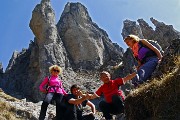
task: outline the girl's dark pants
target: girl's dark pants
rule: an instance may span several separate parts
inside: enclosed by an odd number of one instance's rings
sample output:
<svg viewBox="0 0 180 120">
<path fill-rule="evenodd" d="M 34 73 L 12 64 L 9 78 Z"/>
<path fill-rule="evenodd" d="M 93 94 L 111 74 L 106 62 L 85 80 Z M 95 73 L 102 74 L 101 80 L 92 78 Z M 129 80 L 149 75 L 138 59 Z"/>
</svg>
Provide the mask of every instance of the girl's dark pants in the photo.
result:
<svg viewBox="0 0 180 120">
<path fill-rule="evenodd" d="M 58 120 L 62 120 L 63 118 L 62 119 L 63 115 L 63 109 L 60 107 L 62 107 L 61 102 L 63 98 L 63 95 L 59 93 L 48 93 L 45 98 L 41 106 L 41 109 L 40 113 L 39 120 L 44 120 L 46 115 L 47 108 L 48 106 L 52 101 L 53 99 L 56 103 L 56 119 Z"/>
<path fill-rule="evenodd" d="M 99 103 L 99 107 L 102 112 L 103 112 L 103 116 L 107 119 L 112 119 L 112 114 L 114 114 L 114 115 L 122 113 L 124 110 L 124 105 L 121 97 L 117 95 L 113 95 L 112 98 L 112 103 L 108 103 L 105 101 L 104 100 Z"/>
</svg>

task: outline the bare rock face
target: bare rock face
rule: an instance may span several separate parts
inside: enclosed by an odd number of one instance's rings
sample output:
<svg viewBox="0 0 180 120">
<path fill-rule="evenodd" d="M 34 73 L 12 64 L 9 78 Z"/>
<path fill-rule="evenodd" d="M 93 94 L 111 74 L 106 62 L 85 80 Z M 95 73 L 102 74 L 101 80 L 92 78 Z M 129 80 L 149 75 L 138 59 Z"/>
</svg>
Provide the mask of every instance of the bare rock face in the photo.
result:
<svg viewBox="0 0 180 120">
<path fill-rule="evenodd" d="M 14 52 L 5 73 L 3 73 L 3 81 L 1 78 L 0 82 L 4 84 L 3 85 L 6 92 L 16 94 L 16 92 L 20 92 L 21 96 L 25 97 L 33 101 L 38 101 L 42 100 L 43 96 L 39 91 L 39 85 L 45 77 L 49 75 L 48 67 L 52 65 L 57 64 L 63 68 L 63 74 L 62 76 L 65 89 L 68 90 L 72 84 L 79 84 L 83 88 L 89 91 L 93 91 L 100 86 L 100 82 L 98 76 L 99 71 L 103 70 L 107 70 L 111 69 L 111 65 L 115 65 L 123 60 L 124 68 L 114 72 L 116 74 L 112 75 L 113 79 L 120 75 L 122 77 L 126 74 L 133 72 L 132 66 L 133 67 L 135 63 L 129 48 L 125 54 L 124 53 L 123 49 L 118 45 L 112 42 L 108 37 L 107 33 L 96 25 L 91 19 L 86 8 L 80 3 L 67 3 L 63 12 L 57 25 L 56 26 L 55 19 L 55 15 L 50 3 L 50 0 L 42 0 L 40 4 L 37 5 L 33 11 L 32 16 L 30 23 L 30 27 L 35 36 L 34 40 L 31 41 L 28 49 L 24 49 L 20 52 Z M 143 38 L 151 39 L 160 40 L 158 36 L 158 31 L 162 31 L 161 36 L 163 36 L 163 40 L 167 40 L 171 41 L 172 37 L 173 38 L 179 37 L 179 32 L 176 31 L 169 26 L 167 26 L 154 20 L 154 25 L 159 26 L 157 32 L 152 29 L 146 22 L 141 19 L 138 19 L 139 25 L 137 25 L 135 21 L 125 20 L 124 23 L 124 27 L 122 33 L 123 38 L 130 34 L 135 34 Z M 169 33 L 170 36 L 165 37 L 164 32 Z M 165 49 L 166 45 L 165 43 L 163 47 Z M 163 28 L 168 28 L 164 30 Z"/>
<path fill-rule="evenodd" d="M 118 59 L 122 57 L 122 51 L 118 51 L 114 45 L 113 45 L 106 32 L 98 27 L 91 19 L 88 13 L 87 8 L 80 3 L 67 3 L 59 21 L 57 25 L 58 31 L 61 37 L 67 51 L 68 51 L 69 55 L 69 56 L 73 62 L 73 65 L 77 67 L 75 68 L 92 69 L 96 69 L 98 68 L 106 62 L 110 60 L 118 61 Z"/>
<path fill-rule="evenodd" d="M 11 68 L 15 63 L 15 61 L 18 56 L 19 52 L 18 51 L 14 51 L 12 56 L 6 69 L 6 71 L 9 71 Z"/>
<path fill-rule="evenodd" d="M 16 94 L 15 91 L 20 91 L 22 94 L 23 97 L 25 93 L 26 94 L 32 92 L 32 90 L 26 91 L 30 87 L 32 87 L 32 85 L 31 81 L 28 80 L 28 74 L 29 64 L 30 50 L 28 49 L 22 49 L 22 51 L 20 52 L 15 51 L 12 56 L 9 62 L 9 64 L 5 72 L 3 81 L 1 81 L 3 85 L 2 88 L 7 92 L 10 94 L 11 92 L 14 96 Z"/>
<path fill-rule="evenodd" d="M 142 38 L 146 38 L 145 39 L 147 38 L 150 39 L 154 39 L 154 34 L 155 32 L 151 26 L 149 26 L 147 22 L 142 19 L 139 19 L 137 20 L 141 29 L 143 37 L 142 35 Z"/>
<path fill-rule="evenodd" d="M 30 22 L 30 27 L 35 35 L 36 36 L 35 40 L 35 44 L 37 44 L 39 51 L 39 60 L 43 60 L 44 61 L 39 61 L 41 65 L 44 62 L 48 61 L 51 63 L 58 63 L 62 65 L 60 66 L 65 66 L 65 54 L 64 56 L 65 51 L 62 45 L 62 42 L 59 36 L 58 37 L 57 29 L 55 23 L 55 17 L 53 9 L 52 9 L 50 4 L 50 0 L 42 0 L 40 4 L 36 6 L 33 12 L 31 21 Z M 49 60 L 50 58 L 50 62 Z"/>
<path fill-rule="evenodd" d="M 180 61 L 179 55 L 180 57 L 180 37 L 179 39 L 175 39 L 171 41 L 172 42 L 168 44 L 170 44 L 164 53 L 164 56 L 161 63 L 159 64 L 152 77 L 160 77 L 164 74 L 167 73 L 167 74 L 171 71 L 179 69 L 180 66 L 175 65 Z"/>
<path fill-rule="evenodd" d="M 50 1 L 51 0 L 42 0 L 41 3 L 42 4 L 38 4 L 33 11 L 32 18 L 30 22 L 30 27 L 32 30 L 37 39 L 38 46 L 39 45 L 41 45 L 51 43 L 56 41 L 57 39 L 57 34 L 56 34 L 57 32 L 55 24 L 55 16 L 54 11 L 51 6 Z M 48 34 L 49 36 L 46 35 Z"/>
<path fill-rule="evenodd" d="M 166 25 L 165 23 L 161 22 L 158 21 L 153 18 L 150 18 L 151 21 L 155 26 L 156 27 L 154 33 L 154 40 L 157 40 L 160 44 L 164 50 L 169 46 L 172 40 L 180 38 L 180 32 L 174 29 L 172 25 Z"/>
<path fill-rule="evenodd" d="M 34 41 L 31 41 L 31 42 L 28 49 L 23 49 L 22 52 L 14 52 L 7 68 L 6 71 L 5 77 L 6 81 L 5 86 L 8 93 L 12 93 L 19 92 L 18 94 L 21 94 L 21 96 L 25 97 L 32 100 L 37 101 L 42 98 L 42 94 L 40 94 L 39 89 L 39 85 L 44 78 L 45 77 L 49 75 L 49 71 L 48 69 L 50 65 L 56 64 L 60 65 L 63 69 L 69 65 L 69 64 L 68 60 L 66 56 L 66 52 L 62 44 L 60 37 L 58 37 L 57 28 L 56 28 L 54 11 L 51 7 L 50 2 L 50 0 L 42 0 L 40 4 L 37 5 L 33 11 L 32 18 L 30 22 L 30 27 L 34 33 L 35 37 Z"/>
<path fill-rule="evenodd" d="M 7 92 L 12 95 L 19 98 L 26 98 L 35 102 L 39 101 L 43 99 L 43 94 L 41 94 L 39 90 L 39 86 L 42 81 L 45 77 L 49 75 L 49 71 L 48 69 L 51 65 L 56 64 L 62 67 L 63 71 L 62 79 L 64 84 L 65 89 L 67 92 L 72 84 L 79 84 L 83 88 L 88 91 L 92 91 L 99 86 L 98 73 L 99 69 L 113 63 L 114 62 L 121 61 L 123 54 L 123 49 L 116 44 L 112 43 L 105 31 L 101 29 L 94 23 L 92 21 L 88 14 L 87 10 L 84 6 L 79 3 L 69 3 L 67 4 L 63 13 L 61 19 L 58 23 L 58 32 L 56 26 L 55 19 L 55 15 L 50 3 L 50 0 L 42 0 L 40 4 L 36 5 L 32 13 L 32 17 L 29 25 L 31 29 L 35 36 L 34 40 L 31 40 L 30 44 L 28 49 L 24 49 L 20 52 L 14 52 L 7 68 L 5 74 L 4 80 L 1 80 L 3 84 L 5 92 Z M 62 39 L 58 36 L 61 35 Z"/>
<path fill-rule="evenodd" d="M 130 34 L 134 34 L 139 36 L 141 39 L 143 37 L 142 32 L 142 31 L 139 25 L 137 25 L 135 21 L 134 21 L 127 20 L 123 21 L 124 26 L 123 27 L 121 35 L 124 37 L 122 38 L 124 38 Z"/>
</svg>

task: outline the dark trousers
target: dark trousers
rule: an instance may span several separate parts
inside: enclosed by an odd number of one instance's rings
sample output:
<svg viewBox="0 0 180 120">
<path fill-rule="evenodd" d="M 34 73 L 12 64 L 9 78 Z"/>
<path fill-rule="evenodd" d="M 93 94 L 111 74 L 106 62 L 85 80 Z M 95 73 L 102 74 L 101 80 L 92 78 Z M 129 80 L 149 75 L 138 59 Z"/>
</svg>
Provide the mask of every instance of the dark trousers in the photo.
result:
<svg viewBox="0 0 180 120">
<path fill-rule="evenodd" d="M 105 101 L 104 100 L 99 103 L 99 107 L 102 112 L 103 112 L 103 116 L 107 119 L 112 119 L 112 115 L 110 114 L 114 114 L 114 115 L 122 113 L 124 110 L 124 105 L 121 97 L 117 95 L 113 95 L 115 96 L 112 96 L 112 103 L 108 103 Z"/>
<path fill-rule="evenodd" d="M 76 111 L 73 109 L 67 109 L 69 108 L 66 109 L 64 115 L 65 113 L 64 118 L 64 120 L 78 120 L 77 117 Z"/>
<path fill-rule="evenodd" d="M 77 119 L 80 120 L 94 120 L 95 118 L 94 114 L 91 114 L 93 113 L 83 115 L 83 110 L 79 111 L 80 110 L 76 110 L 77 114 Z"/>
<path fill-rule="evenodd" d="M 89 115 L 84 115 L 82 116 L 82 120 L 94 120 L 95 118 L 96 117 L 92 114 L 87 114 Z M 79 120 L 79 119 L 78 118 L 78 120 Z"/>
<path fill-rule="evenodd" d="M 94 120 L 95 118 L 96 117 L 92 114 L 84 115 L 82 115 L 82 112 L 80 113 L 76 111 L 76 109 L 71 110 L 73 109 L 70 110 L 70 109 L 66 111 L 65 115 L 65 119 L 63 120 Z M 75 108 L 75 105 L 74 106 Z"/>
<path fill-rule="evenodd" d="M 48 93 L 45 98 L 41 106 L 40 117 L 39 115 L 39 120 L 44 120 L 45 118 L 48 105 L 54 100 L 56 103 L 56 119 L 58 120 L 62 120 L 63 118 L 63 111 L 61 102 L 63 98 L 63 95 L 58 93 Z"/>
</svg>

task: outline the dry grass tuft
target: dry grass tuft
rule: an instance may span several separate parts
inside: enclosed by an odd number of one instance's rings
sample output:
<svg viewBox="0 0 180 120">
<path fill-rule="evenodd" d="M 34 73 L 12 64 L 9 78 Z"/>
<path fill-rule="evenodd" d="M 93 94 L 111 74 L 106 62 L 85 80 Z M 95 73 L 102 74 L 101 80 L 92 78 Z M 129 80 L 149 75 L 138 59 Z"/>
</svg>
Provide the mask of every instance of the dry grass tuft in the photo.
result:
<svg viewBox="0 0 180 120">
<path fill-rule="evenodd" d="M 136 89 L 129 94 L 126 99 L 125 104 L 126 110 L 127 120 L 144 120 L 148 119 L 155 120 L 179 120 L 180 118 L 180 60 L 179 62 L 180 56 L 173 62 L 176 64 L 172 70 L 171 72 L 165 74 L 160 77 L 162 79 L 156 79 L 156 78 L 149 83 L 143 85 L 139 87 L 141 88 Z"/>
<path fill-rule="evenodd" d="M 0 89 L 0 120 L 23 120 L 21 119 L 16 117 L 16 109 L 9 104 L 7 104 L 9 103 L 4 101 L 8 101 L 19 101 L 19 100 L 4 93 L 2 89 Z"/>
<path fill-rule="evenodd" d="M 4 102 L 0 101 L 0 120 L 21 120 L 18 118 L 16 118 L 16 109 L 13 107 L 12 107 L 8 104 Z"/>
</svg>

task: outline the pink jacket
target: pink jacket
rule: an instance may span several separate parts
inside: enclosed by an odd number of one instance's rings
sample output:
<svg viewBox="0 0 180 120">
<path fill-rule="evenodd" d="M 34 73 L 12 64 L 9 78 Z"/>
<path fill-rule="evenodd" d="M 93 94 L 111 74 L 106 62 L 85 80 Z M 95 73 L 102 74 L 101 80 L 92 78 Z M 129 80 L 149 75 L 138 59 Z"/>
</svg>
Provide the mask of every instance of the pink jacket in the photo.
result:
<svg viewBox="0 0 180 120">
<path fill-rule="evenodd" d="M 48 93 L 52 92 L 55 93 L 53 92 L 64 94 L 62 95 L 66 95 L 67 94 L 62 85 L 62 81 L 60 80 L 58 76 L 51 76 L 49 81 L 49 85 L 47 86 L 49 86 Z M 45 88 L 48 83 L 48 77 L 46 77 L 40 85 L 39 87 L 40 91 L 43 91 L 47 88 Z"/>
</svg>

